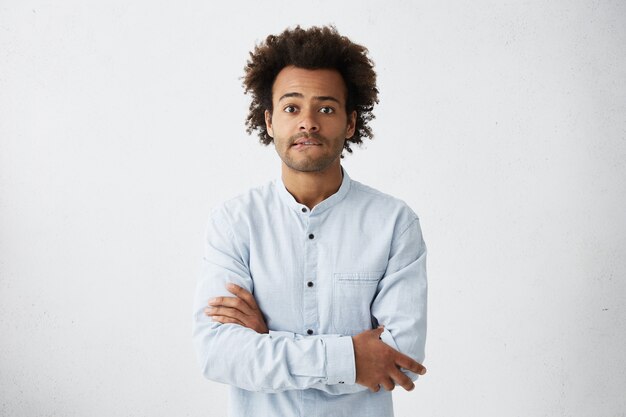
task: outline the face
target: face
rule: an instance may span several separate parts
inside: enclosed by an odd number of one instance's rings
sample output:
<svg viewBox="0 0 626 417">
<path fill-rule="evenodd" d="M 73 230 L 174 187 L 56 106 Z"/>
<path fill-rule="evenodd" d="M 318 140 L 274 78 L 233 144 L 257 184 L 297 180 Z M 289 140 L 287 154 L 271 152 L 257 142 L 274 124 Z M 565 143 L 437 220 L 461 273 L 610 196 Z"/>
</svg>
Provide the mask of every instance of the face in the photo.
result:
<svg viewBox="0 0 626 417">
<path fill-rule="evenodd" d="M 356 111 L 347 116 L 345 109 L 347 88 L 339 71 L 328 69 L 309 70 L 290 66 L 284 68 L 277 76 L 273 85 L 272 94 L 273 112 L 265 111 L 265 120 L 268 133 L 274 140 L 276 151 L 285 165 L 291 169 L 302 172 L 320 172 L 339 165 L 345 139 L 352 137 L 355 131 Z"/>
</svg>

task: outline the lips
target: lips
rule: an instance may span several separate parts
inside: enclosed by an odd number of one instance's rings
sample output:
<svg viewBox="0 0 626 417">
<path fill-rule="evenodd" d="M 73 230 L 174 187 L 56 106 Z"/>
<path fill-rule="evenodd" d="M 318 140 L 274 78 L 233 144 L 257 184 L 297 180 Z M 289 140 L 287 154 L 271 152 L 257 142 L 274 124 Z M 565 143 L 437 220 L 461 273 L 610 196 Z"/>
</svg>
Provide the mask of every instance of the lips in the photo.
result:
<svg viewBox="0 0 626 417">
<path fill-rule="evenodd" d="M 298 144 L 292 145 L 291 149 L 298 151 L 303 151 L 308 149 L 312 149 L 321 146 L 320 144 L 308 144 L 300 143 L 302 144 Z"/>
<path fill-rule="evenodd" d="M 313 138 L 299 138 L 291 145 L 294 146 L 302 147 L 307 146 L 318 146 L 322 144 L 317 140 Z"/>
</svg>

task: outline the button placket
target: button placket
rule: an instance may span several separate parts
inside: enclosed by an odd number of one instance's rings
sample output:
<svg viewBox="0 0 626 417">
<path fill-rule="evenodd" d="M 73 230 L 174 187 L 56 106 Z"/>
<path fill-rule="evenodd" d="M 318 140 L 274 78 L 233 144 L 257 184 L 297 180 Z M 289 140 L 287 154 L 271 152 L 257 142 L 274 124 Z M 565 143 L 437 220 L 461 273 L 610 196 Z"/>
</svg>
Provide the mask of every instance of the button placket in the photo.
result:
<svg viewBox="0 0 626 417">
<path fill-rule="evenodd" d="M 317 293 L 314 281 L 315 281 L 317 274 L 318 241 L 315 237 L 314 231 L 317 229 L 317 220 L 315 215 L 309 213 L 307 226 L 304 232 L 305 236 L 304 249 L 305 247 L 303 275 L 302 279 L 303 285 L 303 311 L 304 313 L 303 332 L 308 335 L 312 335 L 318 333 L 320 324 L 319 322 Z"/>
</svg>

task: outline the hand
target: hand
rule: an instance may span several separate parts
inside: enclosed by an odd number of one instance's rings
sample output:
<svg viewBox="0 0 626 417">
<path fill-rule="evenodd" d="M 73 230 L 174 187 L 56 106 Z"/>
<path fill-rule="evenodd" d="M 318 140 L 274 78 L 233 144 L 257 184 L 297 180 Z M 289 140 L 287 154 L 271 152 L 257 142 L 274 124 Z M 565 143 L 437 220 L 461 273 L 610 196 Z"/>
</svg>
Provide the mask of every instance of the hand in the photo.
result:
<svg viewBox="0 0 626 417">
<path fill-rule="evenodd" d="M 235 295 L 235 297 L 218 297 L 211 299 L 208 303 L 209 307 L 204 310 L 205 314 L 220 323 L 234 323 L 254 330 L 259 333 L 267 333 L 269 332 L 262 313 L 257 304 L 252 294 L 243 288 L 233 283 L 230 283 L 225 286 L 228 291 Z"/>
<path fill-rule="evenodd" d="M 356 371 L 356 383 L 367 387 L 374 392 L 378 392 L 381 385 L 388 391 L 392 391 L 396 384 L 401 386 L 408 391 L 414 389 L 414 384 L 408 376 L 401 372 L 400 367 L 421 375 L 426 374 L 426 368 L 414 360 L 390 347 L 379 338 L 384 329 L 382 326 L 376 329 L 365 331 L 352 337 L 355 355 Z"/>
</svg>

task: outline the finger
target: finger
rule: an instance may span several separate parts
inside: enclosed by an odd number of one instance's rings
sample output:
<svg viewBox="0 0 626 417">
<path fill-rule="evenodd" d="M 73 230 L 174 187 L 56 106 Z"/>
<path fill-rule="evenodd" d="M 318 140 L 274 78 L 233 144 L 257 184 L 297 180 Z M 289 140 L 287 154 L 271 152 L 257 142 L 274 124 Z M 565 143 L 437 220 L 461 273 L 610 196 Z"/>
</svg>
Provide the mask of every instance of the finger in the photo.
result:
<svg viewBox="0 0 626 417">
<path fill-rule="evenodd" d="M 242 322 L 246 321 L 247 315 L 239 310 L 234 308 L 224 307 L 213 307 L 206 310 L 207 315 L 212 316 L 224 316 L 232 318 Z"/>
<path fill-rule="evenodd" d="M 237 324 L 241 326 L 246 327 L 243 323 L 236 319 L 230 317 L 222 316 L 211 316 L 211 319 L 217 322 L 224 324 Z"/>
<path fill-rule="evenodd" d="M 206 308 L 203 310 L 205 315 L 211 317 L 209 316 L 218 315 L 228 315 L 230 314 L 220 314 L 220 310 L 217 309 L 220 307 L 208 307 L 210 308 Z M 222 313 L 226 310 L 221 310 Z"/>
<path fill-rule="evenodd" d="M 379 392 L 380 388 L 380 385 L 376 384 L 375 385 L 369 386 L 369 389 L 373 392 Z"/>
<path fill-rule="evenodd" d="M 415 373 L 423 376 L 426 372 L 426 368 L 422 365 L 411 358 L 398 352 L 397 351 L 395 361 L 396 365 Z"/>
<path fill-rule="evenodd" d="M 395 385 L 391 378 L 386 378 L 382 381 L 382 385 L 386 391 L 393 391 L 393 390 L 395 387 Z"/>
<path fill-rule="evenodd" d="M 373 334 L 379 339 L 381 339 L 381 336 L 384 331 L 384 325 L 383 327 L 382 325 L 375 329 L 372 329 Z"/>
<path fill-rule="evenodd" d="M 392 372 L 391 377 L 395 382 L 396 384 L 401 386 L 407 391 L 411 391 L 415 386 L 412 380 L 398 369 L 394 372 Z"/>
<path fill-rule="evenodd" d="M 243 300 L 251 309 L 258 309 L 256 301 L 252 294 L 244 288 L 233 283 L 229 283 L 226 287 L 228 291 L 235 295 L 239 298 Z"/>
<path fill-rule="evenodd" d="M 243 313 L 248 315 L 252 315 L 253 311 L 245 301 L 237 297 L 217 297 L 210 300 L 208 305 L 214 308 L 217 307 L 228 307 L 237 309 Z"/>
</svg>

